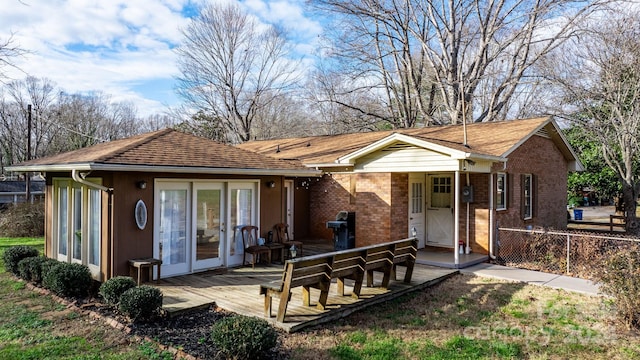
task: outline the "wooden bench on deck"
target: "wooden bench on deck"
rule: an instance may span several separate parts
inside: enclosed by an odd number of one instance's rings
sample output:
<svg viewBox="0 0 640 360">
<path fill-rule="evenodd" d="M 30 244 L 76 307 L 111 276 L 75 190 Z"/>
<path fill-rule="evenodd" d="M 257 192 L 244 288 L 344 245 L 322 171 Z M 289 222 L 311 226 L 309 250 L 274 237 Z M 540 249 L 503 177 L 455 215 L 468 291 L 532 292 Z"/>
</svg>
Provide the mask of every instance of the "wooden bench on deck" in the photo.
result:
<svg viewBox="0 0 640 360">
<path fill-rule="evenodd" d="M 294 259 L 286 261 L 282 281 L 278 282 L 262 284 L 260 288 L 260 294 L 265 295 L 265 316 L 271 317 L 272 297 L 277 296 L 280 300 L 277 316 L 277 321 L 283 322 L 287 306 L 291 296 L 291 289 L 297 287 L 303 287 L 303 305 L 310 306 L 310 287 L 320 289 L 321 293 L 317 306 L 319 309 L 324 310 L 327 300 L 331 279 L 330 275 L 333 258 L 331 255 L 322 254 Z"/>
<path fill-rule="evenodd" d="M 405 274 L 404 283 L 410 283 L 417 252 L 417 242 L 415 238 L 333 252 L 290 260 L 286 262 L 282 280 L 274 283 L 261 284 L 260 293 L 265 296 L 265 317 L 272 317 L 272 297 L 276 296 L 281 297 L 276 321 L 283 322 L 287 306 L 291 296 L 291 288 L 303 286 L 303 304 L 307 306 L 310 304 L 310 296 L 309 287 L 319 288 L 321 292 L 317 307 L 323 310 L 326 306 L 331 279 L 337 279 L 338 293 L 344 296 L 344 279 L 351 279 L 355 281 L 351 297 L 359 298 L 366 271 L 367 275 L 367 286 L 373 286 L 373 271 L 383 272 L 382 288 L 388 288 L 391 277 L 395 277 L 395 265 L 407 266 Z"/>
</svg>

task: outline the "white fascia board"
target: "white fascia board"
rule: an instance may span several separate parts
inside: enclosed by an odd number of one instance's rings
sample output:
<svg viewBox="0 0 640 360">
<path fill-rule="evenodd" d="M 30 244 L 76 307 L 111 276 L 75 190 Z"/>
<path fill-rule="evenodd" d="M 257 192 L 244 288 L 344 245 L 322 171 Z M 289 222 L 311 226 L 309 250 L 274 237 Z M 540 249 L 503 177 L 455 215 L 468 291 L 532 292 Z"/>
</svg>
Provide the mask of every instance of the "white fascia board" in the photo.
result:
<svg viewBox="0 0 640 360">
<path fill-rule="evenodd" d="M 249 169 L 227 168 L 195 167 L 164 166 L 146 165 L 95 164 L 96 163 L 80 163 L 78 164 L 33 165 L 7 167 L 5 170 L 15 172 L 38 172 L 75 171 L 118 171 L 159 173 L 157 172 L 176 173 L 198 174 L 235 175 L 269 175 L 290 176 L 295 177 L 299 176 L 306 177 L 318 177 L 322 175 L 322 171 L 311 169 Z"/>
<path fill-rule="evenodd" d="M 453 159 L 474 159 L 504 162 L 506 159 L 500 156 L 494 156 L 461 151 L 410 136 L 398 133 L 394 133 L 380 140 L 358 150 L 337 159 L 336 163 L 340 164 L 351 165 L 355 164 L 356 159 L 386 147 L 398 141 L 402 141 L 411 145 L 438 152 L 449 156 Z"/>
<path fill-rule="evenodd" d="M 384 148 L 398 141 L 402 141 L 412 145 L 428 149 L 448 155 L 454 158 L 464 158 L 465 153 L 460 151 L 418 139 L 414 137 L 398 133 L 394 133 L 373 143 L 337 159 L 336 162 L 340 164 L 354 164 L 356 159 L 363 156 Z"/>
</svg>

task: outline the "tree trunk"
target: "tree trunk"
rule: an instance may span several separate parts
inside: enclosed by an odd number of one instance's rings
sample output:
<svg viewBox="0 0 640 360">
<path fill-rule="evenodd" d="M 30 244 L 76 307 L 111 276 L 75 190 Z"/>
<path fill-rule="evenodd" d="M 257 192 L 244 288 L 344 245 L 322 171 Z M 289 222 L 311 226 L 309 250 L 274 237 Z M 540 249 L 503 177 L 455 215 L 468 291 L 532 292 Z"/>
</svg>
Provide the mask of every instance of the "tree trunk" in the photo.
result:
<svg viewBox="0 0 640 360">
<path fill-rule="evenodd" d="M 640 234 L 640 224 L 636 215 L 636 203 L 637 195 L 635 189 L 633 185 L 623 181 L 623 194 L 625 215 L 625 219 L 626 229 L 627 233 L 632 234 Z"/>
</svg>

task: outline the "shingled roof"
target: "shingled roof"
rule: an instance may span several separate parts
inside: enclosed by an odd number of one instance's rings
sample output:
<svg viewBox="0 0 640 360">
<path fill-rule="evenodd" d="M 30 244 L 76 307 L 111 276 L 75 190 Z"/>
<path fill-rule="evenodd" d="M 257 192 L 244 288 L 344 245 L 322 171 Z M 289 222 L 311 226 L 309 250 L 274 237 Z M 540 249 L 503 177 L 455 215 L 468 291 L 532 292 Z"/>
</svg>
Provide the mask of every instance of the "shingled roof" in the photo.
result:
<svg viewBox="0 0 640 360">
<path fill-rule="evenodd" d="M 410 137 L 453 150 L 467 153 L 471 156 L 492 157 L 505 157 L 531 136 L 543 131 L 557 143 L 567 158 L 573 160 L 577 160 L 552 119 L 548 117 L 538 117 L 529 119 L 495 122 L 466 124 L 467 145 L 464 144 L 464 133 L 462 125 L 437 126 L 431 127 L 349 134 L 253 141 L 238 145 L 239 148 L 252 151 L 280 159 L 293 159 L 298 160 L 308 166 L 328 166 L 337 162 L 337 160 L 367 146 L 396 134 L 403 134 Z"/>
<path fill-rule="evenodd" d="M 309 176 L 317 173 L 297 161 L 288 161 L 266 156 L 171 129 L 165 129 L 124 139 L 99 144 L 89 147 L 21 163 L 7 168 L 11 171 L 53 171 L 78 170 L 93 170 L 171 172 L 222 173 L 264 174 L 300 176 Z"/>
</svg>

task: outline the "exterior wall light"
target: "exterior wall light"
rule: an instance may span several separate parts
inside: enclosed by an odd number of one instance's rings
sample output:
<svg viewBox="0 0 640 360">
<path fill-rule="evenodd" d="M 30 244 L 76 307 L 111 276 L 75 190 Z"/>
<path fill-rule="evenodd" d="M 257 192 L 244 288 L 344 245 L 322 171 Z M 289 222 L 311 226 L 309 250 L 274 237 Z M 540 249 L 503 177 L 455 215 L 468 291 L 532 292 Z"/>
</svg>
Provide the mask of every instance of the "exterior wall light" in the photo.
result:
<svg viewBox="0 0 640 360">
<path fill-rule="evenodd" d="M 142 180 L 143 181 L 138 181 L 136 184 L 139 189 L 146 189 L 147 183 L 146 181 Z"/>
<path fill-rule="evenodd" d="M 273 181 L 268 181 L 267 183 L 266 181 L 266 186 L 270 188 L 275 188 L 275 182 Z"/>
</svg>

